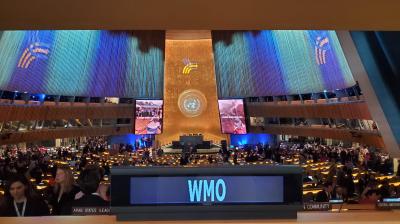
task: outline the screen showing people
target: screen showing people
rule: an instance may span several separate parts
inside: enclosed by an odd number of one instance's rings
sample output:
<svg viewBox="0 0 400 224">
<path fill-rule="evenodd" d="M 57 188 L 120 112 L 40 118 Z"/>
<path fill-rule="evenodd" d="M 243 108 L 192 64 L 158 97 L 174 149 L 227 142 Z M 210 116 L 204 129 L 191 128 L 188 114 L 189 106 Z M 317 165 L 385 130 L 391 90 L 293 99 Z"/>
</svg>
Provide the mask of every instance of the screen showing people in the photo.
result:
<svg viewBox="0 0 400 224">
<path fill-rule="evenodd" d="M 246 128 L 244 108 L 243 101 L 242 99 L 231 99 L 227 100 L 220 100 L 218 101 L 219 105 L 220 116 L 222 131 L 225 134 L 246 134 Z"/>
<path fill-rule="evenodd" d="M 135 134 L 160 134 L 162 130 L 163 100 L 136 100 L 136 109 L 135 130 Z"/>
</svg>

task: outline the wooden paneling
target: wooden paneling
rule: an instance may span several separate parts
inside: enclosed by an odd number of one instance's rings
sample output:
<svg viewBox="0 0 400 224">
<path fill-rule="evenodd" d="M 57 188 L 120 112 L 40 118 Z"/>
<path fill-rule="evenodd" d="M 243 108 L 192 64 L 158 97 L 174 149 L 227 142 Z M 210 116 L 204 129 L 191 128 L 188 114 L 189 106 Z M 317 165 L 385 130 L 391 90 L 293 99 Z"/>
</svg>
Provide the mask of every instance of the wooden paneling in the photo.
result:
<svg viewBox="0 0 400 224">
<path fill-rule="evenodd" d="M 166 33 L 166 39 L 173 40 L 192 40 L 207 39 L 211 39 L 211 34 L 210 30 L 185 30 L 183 33 L 182 30 L 168 30 Z"/>
<path fill-rule="evenodd" d="M 371 114 L 369 112 L 367 105 L 364 101 L 352 101 L 350 102 L 337 103 L 323 104 L 293 104 L 275 105 L 268 103 L 259 102 L 255 103 L 247 103 L 247 112 L 248 116 L 253 117 L 281 117 L 288 118 L 292 117 L 301 118 L 336 118 L 359 119 L 372 120 Z"/>
<path fill-rule="evenodd" d="M 32 142 L 52 139 L 63 138 L 75 137 L 80 136 L 90 136 L 113 135 L 117 135 L 131 133 L 132 129 L 131 125 L 125 125 L 118 127 L 100 127 L 92 128 L 88 127 L 82 128 L 61 128 L 53 129 L 39 130 L 27 132 L 20 132 L 12 133 L 0 134 L 0 145 L 5 144 L 12 144 L 20 142 Z"/>
<path fill-rule="evenodd" d="M 378 132 L 372 131 L 363 131 L 344 129 L 327 128 L 319 127 L 293 126 L 279 125 L 271 125 L 264 127 L 250 127 L 250 133 L 258 133 L 281 134 L 299 136 L 310 136 L 324 138 L 336 139 L 357 142 L 364 144 L 371 145 L 375 146 L 379 148 L 385 148 L 382 137 Z"/>
<path fill-rule="evenodd" d="M 100 104 L 96 106 L 92 105 L 70 106 L 58 105 L 60 106 L 52 105 L 54 106 L 48 105 L 37 106 L 35 105 L 0 105 L 0 121 L 19 121 L 42 120 L 48 120 L 67 119 L 71 118 L 86 119 L 113 118 L 134 118 L 134 105 L 100 105 Z"/>
<path fill-rule="evenodd" d="M 163 221 L 124 221 L 125 224 L 137 224 L 141 223 L 154 224 L 184 224 L 188 223 L 205 224 L 261 224 L 265 223 L 272 224 L 288 224 L 301 223 L 305 224 L 310 223 L 321 223 L 332 224 L 341 223 L 354 224 L 359 223 L 366 224 L 370 224 L 383 223 L 381 224 L 397 223 L 400 218 L 400 213 L 395 211 L 380 211 L 363 210 L 359 211 L 331 212 L 297 212 L 297 219 L 291 219 L 269 220 L 262 219 L 246 220 L 195 220 Z M 48 217 L 0 217 L 0 223 L 15 224 L 28 224 L 35 223 L 48 224 L 52 223 L 63 224 L 77 223 L 82 224 L 90 224 L 94 223 L 105 224 L 113 224 L 118 223 L 115 216 L 50 216 Z"/>
<path fill-rule="evenodd" d="M 325 29 L 348 30 L 399 30 L 400 15 L 398 11 L 400 4 L 398 0 L 373 1 L 357 0 L 337 0 L 330 2 L 311 0 L 286 0 L 282 1 L 272 0 L 192 0 L 188 1 L 178 0 L 118 0 L 118 5 L 109 0 L 38 0 L 34 2 L 30 0 L 7 1 L 3 0 L 0 4 L 0 29 L 96 29 L 119 30 L 145 29 L 150 30 L 159 29 L 163 30 L 168 29 L 238 29 L 243 30 L 256 29 Z"/>
<path fill-rule="evenodd" d="M 193 133 L 203 133 L 205 140 L 213 140 L 215 143 L 227 137 L 221 133 L 218 106 L 218 101 L 216 81 L 214 67 L 215 67 L 211 39 L 196 39 L 208 37 L 211 37 L 211 31 L 200 31 L 196 32 L 192 31 L 167 31 L 166 36 L 173 39 L 166 39 L 165 50 L 164 96 L 164 111 L 163 130 L 162 134 L 155 136 L 158 143 L 162 145 L 179 139 L 179 135 Z M 188 116 L 181 112 L 182 104 L 179 106 L 179 98 L 188 92 L 193 96 L 198 94 L 203 97 L 197 98 L 202 112 L 194 116 Z M 197 68 L 185 73 L 183 71 L 185 58 L 197 64 Z M 193 40 L 189 39 L 196 38 Z"/>
</svg>

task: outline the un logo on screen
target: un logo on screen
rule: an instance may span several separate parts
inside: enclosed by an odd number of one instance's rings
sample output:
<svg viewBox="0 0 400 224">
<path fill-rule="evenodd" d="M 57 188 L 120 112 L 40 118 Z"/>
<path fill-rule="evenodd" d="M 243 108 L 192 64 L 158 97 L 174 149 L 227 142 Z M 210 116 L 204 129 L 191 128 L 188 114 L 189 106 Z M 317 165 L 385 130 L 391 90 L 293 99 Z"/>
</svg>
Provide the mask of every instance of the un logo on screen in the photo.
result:
<svg viewBox="0 0 400 224">
<path fill-rule="evenodd" d="M 198 111 L 199 110 L 201 105 L 200 101 L 197 97 L 194 97 L 190 98 L 186 98 L 183 103 L 185 110 L 192 112 Z"/>
<path fill-rule="evenodd" d="M 201 115 L 204 110 L 205 110 L 207 106 L 207 102 L 206 98 L 202 92 L 198 90 L 192 89 L 188 89 L 190 90 L 186 90 L 179 95 L 178 102 L 178 106 L 182 114 L 186 116 L 187 117 L 195 117 Z"/>
</svg>

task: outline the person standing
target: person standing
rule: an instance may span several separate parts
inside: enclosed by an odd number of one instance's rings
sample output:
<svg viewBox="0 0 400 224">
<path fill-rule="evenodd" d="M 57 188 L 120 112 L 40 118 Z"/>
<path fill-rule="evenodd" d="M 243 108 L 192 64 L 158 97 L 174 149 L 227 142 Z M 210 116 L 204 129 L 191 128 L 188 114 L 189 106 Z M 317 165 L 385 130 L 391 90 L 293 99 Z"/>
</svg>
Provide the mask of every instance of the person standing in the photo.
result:
<svg viewBox="0 0 400 224">
<path fill-rule="evenodd" d="M 110 207 L 109 203 L 102 198 L 98 192 L 99 187 L 101 180 L 101 175 L 100 170 L 96 167 L 88 167 L 81 172 L 77 182 L 79 186 L 82 193 L 81 197 L 72 201 L 69 205 L 63 206 L 61 213 L 63 215 L 69 215 L 73 214 L 73 207 Z"/>
<path fill-rule="evenodd" d="M 75 199 L 75 195 L 80 191 L 79 187 L 75 185 L 73 175 L 69 167 L 58 167 L 55 179 L 55 184 L 51 191 L 49 195 L 49 203 L 52 207 L 52 215 L 60 215 L 60 210 L 61 212 L 62 207 L 71 202 Z"/>
</svg>

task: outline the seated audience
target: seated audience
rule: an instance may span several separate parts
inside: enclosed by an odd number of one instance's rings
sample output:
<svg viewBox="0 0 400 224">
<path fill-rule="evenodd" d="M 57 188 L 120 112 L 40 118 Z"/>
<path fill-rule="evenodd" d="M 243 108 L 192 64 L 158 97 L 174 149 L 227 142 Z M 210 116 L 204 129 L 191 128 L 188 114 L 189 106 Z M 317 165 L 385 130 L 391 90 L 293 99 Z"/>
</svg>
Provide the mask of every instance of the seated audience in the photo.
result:
<svg viewBox="0 0 400 224">
<path fill-rule="evenodd" d="M 332 183 L 328 182 L 324 184 L 323 191 L 318 192 L 316 198 L 316 202 L 330 202 L 328 201 L 332 199 L 332 194 L 333 188 Z"/>
<path fill-rule="evenodd" d="M 189 150 L 181 155 L 164 152 L 160 147 L 157 153 L 151 153 L 153 148 L 147 147 L 135 150 L 128 145 L 122 144 L 117 147 L 109 147 L 105 136 L 100 137 L 87 137 L 85 141 L 78 140 L 69 146 L 52 148 L 34 146 L 27 149 L 22 149 L 17 146 L 0 146 L 0 198 L 3 198 L 0 210 L 0 215 L 7 216 L 18 216 L 17 211 L 26 216 L 33 215 L 48 214 L 47 205 L 40 199 L 32 201 L 33 195 L 30 190 L 24 194 L 27 201 L 24 214 L 22 212 L 24 199 L 16 195 L 16 204 L 18 211 L 14 206 L 14 199 L 11 194 L 9 185 L 6 190 L 4 184 L 13 179 L 18 175 L 28 176 L 31 181 L 15 183 L 23 188 L 33 186 L 44 198 L 48 203 L 53 215 L 69 215 L 73 206 L 109 206 L 106 201 L 110 201 L 110 189 L 109 177 L 112 166 L 204 166 L 270 164 L 295 164 L 303 167 L 304 193 L 304 201 L 320 201 L 327 202 L 331 199 L 342 199 L 346 202 L 357 203 L 375 203 L 377 198 L 400 197 L 399 177 L 394 176 L 392 158 L 386 153 L 371 147 L 362 146 L 354 147 L 346 147 L 342 145 L 324 145 L 317 143 L 295 142 L 297 141 L 282 142 L 278 145 L 261 144 L 229 147 L 217 153 L 197 154 Z M 80 171 L 80 176 L 75 186 L 73 174 L 77 176 Z M 27 210 L 31 209 L 47 210 L 47 212 L 33 212 Z M 31 203 L 40 203 L 32 208 Z M 319 191 L 322 184 L 323 191 Z M 4 190 L 6 195 L 1 195 Z"/>
</svg>

